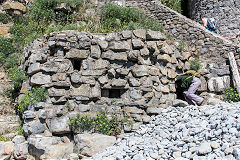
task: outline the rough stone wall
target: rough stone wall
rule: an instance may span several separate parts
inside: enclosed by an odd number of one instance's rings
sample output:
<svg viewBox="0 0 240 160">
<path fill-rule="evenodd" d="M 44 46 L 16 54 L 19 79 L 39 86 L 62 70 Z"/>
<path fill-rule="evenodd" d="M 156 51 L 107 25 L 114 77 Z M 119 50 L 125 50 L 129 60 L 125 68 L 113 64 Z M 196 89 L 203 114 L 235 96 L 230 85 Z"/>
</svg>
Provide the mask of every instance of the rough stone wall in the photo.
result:
<svg viewBox="0 0 240 160">
<path fill-rule="evenodd" d="M 137 122 L 147 122 L 150 120 L 148 114 L 160 113 L 160 108 L 167 107 L 176 98 L 174 80 L 177 71 L 183 68 L 185 63 L 191 55 L 189 52 L 180 53 L 175 44 L 167 44 L 165 35 L 159 32 L 142 30 L 136 30 L 134 31 L 124 31 L 120 33 L 102 34 L 90 34 L 83 32 L 68 31 L 57 33 L 53 33 L 44 40 L 36 41 L 26 49 L 24 53 L 26 59 L 25 68 L 29 76 L 29 81 L 24 83 L 21 92 L 22 94 L 31 86 L 44 86 L 48 89 L 49 97 L 48 104 L 41 104 L 33 109 L 34 113 L 38 119 L 45 119 L 50 131 L 55 134 L 70 132 L 67 122 L 71 116 L 80 113 L 87 113 L 91 115 L 95 115 L 97 111 L 106 110 L 109 112 L 116 112 L 120 114 L 127 113 Z M 26 123 L 24 129 L 26 134 L 30 133 L 31 124 Z M 65 105 L 67 101 L 70 102 L 71 109 L 68 111 Z M 39 120 L 33 120 L 39 125 L 43 128 Z"/>
<path fill-rule="evenodd" d="M 240 25 L 239 15 L 240 17 L 240 1 L 238 0 L 190 0 L 189 3 L 191 3 L 192 9 L 192 14 L 190 18 L 200 23 L 201 23 L 200 15 L 202 15 L 206 17 L 212 17 L 216 19 L 217 20 L 218 28 L 217 30 L 219 34 L 225 37 L 230 37 L 236 34 L 240 33 L 239 23 Z M 233 41 L 240 43 L 239 42 L 239 38 Z"/>
<path fill-rule="evenodd" d="M 24 113 L 24 133 L 27 137 L 32 134 L 41 133 L 47 130 L 54 134 L 64 134 L 70 132 L 69 124 L 69 120 L 79 114 L 86 114 L 94 116 L 99 111 L 105 110 L 109 113 L 116 113 L 121 116 L 127 115 L 136 122 L 134 127 L 143 122 L 147 123 L 150 119 L 149 115 L 161 113 L 162 108 L 170 106 L 176 98 L 176 91 L 174 79 L 176 75 L 184 70 L 189 68 L 188 60 L 192 58 L 195 53 L 190 50 L 190 47 L 186 46 L 182 50 L 179 42 L 166 40 L 166 36 L 160 32 L 140 29 L 132 31 L 124 31 L 120 33 L 98 34 L 92 34 L 84 32 L 70 31 L 64 31 L 56 33 L 52 33 L 41 40 L 36 40 L 24 50 L 25 60 L 25 67 L 30 79 L 22 84 L 21 95 L 34 86 L 43 86 L 47 88 L 49 95 L 47 102 L 31 106 Z M 200 91 L 220 92 L 230 85 L 229 69 L 227 65 L 222 65 L 220 62 L 212 64 L 203 63 L 202 72 L 202 84 Z M 66 107 L 66 102 L 70 102 L 70 108 Z"/>
<path fill-rule="evenodd" d="M 158 1 L 153 1 L 143 0 L 141 1 L 127 1 L 126 4 L 127 6 L 136 7 L 143 9 L 147 14 L 157 19 L 161 23 L 162 23 L 167 33 L 178 40 L 184 41 L 186 43 L 191 47 L 193 52 L 200 52 L 200 56 L 201 60 L 206 62 L 209 64 L 217 62 L 223 63 L 221 64 L 226 66 L 226 62 L 228 58 L 227 53 L 232 51 L 235 55 L 235 57 L 238 62 L 238 66 L 240 66 L 239 50 L 239 46 L 228 40 L 218 34 L 211 33 L 200 24 L 190 19 L 189 19 L 182 15 L 163 5 Z"/>
</svg>

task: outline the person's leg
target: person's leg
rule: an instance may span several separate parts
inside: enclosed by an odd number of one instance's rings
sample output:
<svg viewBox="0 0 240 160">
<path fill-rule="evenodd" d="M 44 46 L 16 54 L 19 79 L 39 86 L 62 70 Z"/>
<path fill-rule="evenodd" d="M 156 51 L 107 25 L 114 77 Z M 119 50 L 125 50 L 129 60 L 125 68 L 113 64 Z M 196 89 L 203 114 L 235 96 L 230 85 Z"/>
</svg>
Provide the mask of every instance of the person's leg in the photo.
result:
<svg viewBox="0 0 240 160">
<path fill-rule="evenodd" d="M 189 105 L 195 105 L 192 100 L 187 97 L 186 94 L 187 91 L 184 91 L 183 94 L 185 99 Z"/>
<path fill-rule="evenodd" d="M 196 90 L 198 89 L 201 84 L 201 80 L 199 78 L 195 77 L 194 78 L 191 85 L 190 86 L 187 91 L 184 91 L 184 96 L 191 100 L 192 101 L 196 102 L 198 106 L 199 105 L 205 100 L 203 98 L 195 94 Z M 187 103 L 189 100 L 186 99 Z"/>
</svg>

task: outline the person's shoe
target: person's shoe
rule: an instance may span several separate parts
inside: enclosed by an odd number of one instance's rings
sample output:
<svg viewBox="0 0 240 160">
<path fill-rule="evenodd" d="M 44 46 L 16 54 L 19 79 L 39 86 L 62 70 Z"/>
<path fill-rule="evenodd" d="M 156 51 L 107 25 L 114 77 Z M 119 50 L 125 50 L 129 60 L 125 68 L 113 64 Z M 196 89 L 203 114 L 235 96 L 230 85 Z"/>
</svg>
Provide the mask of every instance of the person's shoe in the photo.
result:
<svg viewBox="0 0 240 160">
<path fill-rule="evenodd" d="M 203 100 L 199 106 L 202 106 L 206 104 L 206 100 L 204 98 Z"/>
</svg>

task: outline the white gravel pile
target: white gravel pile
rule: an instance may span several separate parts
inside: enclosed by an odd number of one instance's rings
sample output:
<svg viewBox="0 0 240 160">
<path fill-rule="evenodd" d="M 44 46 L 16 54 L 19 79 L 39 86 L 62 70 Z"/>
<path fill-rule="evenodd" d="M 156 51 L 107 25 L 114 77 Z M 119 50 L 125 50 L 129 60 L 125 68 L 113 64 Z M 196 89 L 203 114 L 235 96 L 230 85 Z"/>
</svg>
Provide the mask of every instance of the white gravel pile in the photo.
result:
<svg viewBox="0 0 240 160">
<path fill-rule="evenodd" d="M 216 106 L 207 105 L 200 107 L 196 106 L 178 107 L 169 107 L 163 110 L 162 114 L 150 117 L 152 118 L 150 123 L 146 125 L 142 125 L 140 129 L 117 140 L 117 143 L 113 146 L 108 148 L 104 151 L 91 158 L 97 160 L 103 159 L 108 160 L 152 160 L 156 159 L 179 160 L 185 160 L 189 159 L 198 160 L 210 160 L 214 159 L 221 160 L 236 160 L 240 159 L 240 103 L 227 103 L 223 102 Z"/>
</svg>

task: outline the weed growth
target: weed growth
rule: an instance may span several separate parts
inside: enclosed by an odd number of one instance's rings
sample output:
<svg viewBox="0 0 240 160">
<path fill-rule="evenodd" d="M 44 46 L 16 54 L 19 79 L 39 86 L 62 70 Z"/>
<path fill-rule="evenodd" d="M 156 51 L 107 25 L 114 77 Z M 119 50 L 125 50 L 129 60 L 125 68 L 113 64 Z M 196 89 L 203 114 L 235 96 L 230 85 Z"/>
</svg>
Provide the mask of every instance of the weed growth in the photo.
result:
<svg viewBox="0 0 240 160">
<path fill-rule="evenodd" d="M 223 92 L 224 100 L 228 102 L 236 102 L 240 101 L 240 99 L 239 94 L 238 94 L 236 89 L 235 88 L 231 88 L 230 86 L 230 88 L 224 91 Z"/>
<path fill-rule="evenodd" d="M 66 107 L 68 110 L 69 112 L 71 108 L 69 101 L 66 102 Z"/>
<path fill-rule="evenodd" d="M 12 21 L 11 17 L 7 14 L 3 13 L 0 13 L 0 22 L 3 22 L 1 23 L 6 24 Z"/>
<path fill-rule="evenodd" d="M 14 66 L 14 67 L 9 69 L 7 73 L 7 75 L 11 80 L 12 86 L 14 91 L 18 91 L 21 87 L 22 83 L 22 81 L 26 79 L 27 77 L 24 70 L 20 69 L 18 66 Z"/>
<path fill-rule="evenodd" d="M 130 121 L 126 118 L 125 117 L 121 120 L 118 119 L 116 115 L 112 115 L 110 119 L 106 113 L 107 112 L 101 112 L 103 113 L 98 113 L 96 117 L 94 118 L 91 117 L 86 115 L 82 115 L 78 114 L 75 118 L 70 121 L 70 126 L 72 130 L 76 130 L 82 132 L 87 131 L 96 132 L 107 135 L 118 135 L 121 131 L 121 126 L 125 123 L 132 124 L 133 122 L 134 121 Z"/>
<path fill-rule="evenodd" d="M 0 141 L 6 141 L 8 140 L 4 138 L 3 135 L 0 135 Z"/>
<path fill-rule="evenodd" d="M 17 131 L 17 135 L 23 135 L 23 121 L 21 120 L 19 120 L 19 126 Z"/>
<path fill-rule="evenodd" d="M 180 13 L 182 12 L 181 5 L 182 0 L 162 0 L 161 2 L 168 7 Z"/>
<path fill-rule="evenodd" d="M 184 51 L 185 47 L 185 46 L 184 42 L 180 41 L 179 42 L 179 49 L 180 51 Z"/>
<path fill-rule="evenodd" d="M 198 58 L 194 58 L 194 59 L 189 61 L 190 65 L 190 70 L 193 70 L 198 71 L 201 67 L 201 63 Z"/>
<path fill-rule="evenodd" d="M 29 105 L 31 105 L 35 104 L 39 102 L 44 102 L 46 99 L 48 94 L 45 88 L 43 87 L 34 87 L 36 88 L 32 88 L 32 90 L 26 92 L 23 97 L 22 96 L 18 102 L 18 107 L 17 109 L 20 114 L 21 114 L 26 110 L 27 110 Z"/>
</svg>

